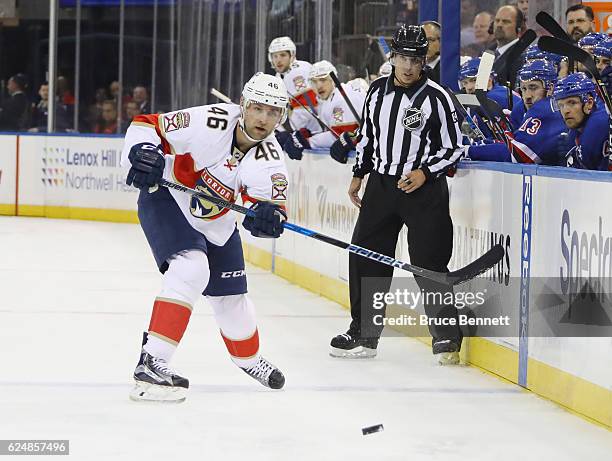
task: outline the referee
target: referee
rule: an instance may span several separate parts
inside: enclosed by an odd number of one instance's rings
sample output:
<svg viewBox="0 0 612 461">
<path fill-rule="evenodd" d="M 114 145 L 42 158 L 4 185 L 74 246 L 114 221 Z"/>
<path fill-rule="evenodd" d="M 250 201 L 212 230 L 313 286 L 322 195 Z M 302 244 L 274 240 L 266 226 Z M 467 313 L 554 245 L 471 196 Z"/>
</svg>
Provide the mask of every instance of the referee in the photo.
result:
<svg viewBox="0 0 612 461">
<path fill-rule="evenodd" d="M 403 225 L 407 225 L 410 262 L 417 266 L 436 271 L 446 271 L 452 252 L 452 223 L 449 211 L 449 196 L 445 173 L 462 156 L 461 133 L 451 99 L 442 87 L 428 78 L 424 69 L 428 43 L 423 27 L 402 25 L 395 33 L 391 43 L 392 74 L 373 81 L 366 96 L 363 111 L 363 121 L 357 146 L 357 159 L 348 193 L 351 200 L 360 210 L 352 238 L 352 243 L 390 256 L 394 256 L 399 233 Z M 389 291 L 393 273 L 392 267 L 350 254 L 349 275 L 352 322 L 347 332 L 331 339 L 331 355 L 337 357 L 374 357 L 383 326 L 375 325 L 374 316 L 386 313 L 373 308 L 373 293 Z M 458 364 L 462 335 L 458 326 L 430 326 L 433 351 L 441 364 Z M 424 293 L 438 293 L 425 302 L 425 310 L 430 319 L 457 318 L 457 310 L 453 304 L 445 305 L 440 301 L 452 288 L 420 277 L 414 277 Z M 335 144 L 331 149 L 351 149 L 353 145 L 346 137 Z M 362 200 L 359 196 L 363 179 L 369 173 L 369 177 Z"/>
</svg>

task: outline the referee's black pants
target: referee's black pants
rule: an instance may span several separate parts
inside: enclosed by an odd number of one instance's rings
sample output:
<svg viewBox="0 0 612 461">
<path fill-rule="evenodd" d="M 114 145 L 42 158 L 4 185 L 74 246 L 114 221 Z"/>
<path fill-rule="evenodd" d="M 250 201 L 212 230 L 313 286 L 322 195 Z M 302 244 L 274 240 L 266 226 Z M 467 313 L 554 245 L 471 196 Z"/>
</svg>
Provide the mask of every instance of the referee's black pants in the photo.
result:
<svg viewBox="0 0 612 461">
<path fill-rule="evenodd" d="M 362 200 L 358 218 L 352 237 L 352 243 L 389 256 L 394 257 L 399 233 L 403 225 L 407 226 L 410 261 L 413 265 L 440 272 L 446 271 L 452 253 L 453 239 L 452 222 L 449 211 L 449 195 L 446 177 L 428 181 L 413 193 L 406 193 L 397 188 L 398 177 L 371 172 Z M 351 253 L 349 257 L 349 279 L 352 323 L 350 329 L 365 338 L 379 338 L 383 326 L 375 326 L 373 319 L 374 315 L 384 314 L 384 309 L 373 309 L 373 292 L 388 292 L 392 281 L 393 267 L 376 262 Z M 452 291 L 451 287 L 420 277 L 415 277 L 420 289 L 426 292 L 442 293 L 433 297 L 433 303 L 425 303 L 425 312 L 429 318 L 458 318 L 455 306 L 436 302 Z M 429 326 L 433 341 L 449 339 L 461 346 L 462 334 L 457 324 L 453 326 Z M 378 278 L 364 283 L 369 276 Z"/>
</svg>

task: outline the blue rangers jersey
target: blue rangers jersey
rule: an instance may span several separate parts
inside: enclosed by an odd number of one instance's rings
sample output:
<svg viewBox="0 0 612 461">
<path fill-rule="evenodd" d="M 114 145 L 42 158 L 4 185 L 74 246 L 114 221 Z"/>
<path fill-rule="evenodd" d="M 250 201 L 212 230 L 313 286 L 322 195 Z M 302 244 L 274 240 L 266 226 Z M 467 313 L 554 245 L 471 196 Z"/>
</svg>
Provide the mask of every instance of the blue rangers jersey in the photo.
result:
<svg viewBox="0 0 612 461">
<path fill-rule="evenodd" d="M 577 130 L 573 129 L 569 132 L 571 137 L 575 138 L 575 145 L 566 156 L 567 162 L 567 166 L 580 169 L 599 170 L 612 170 L 609 160 L 609 147 L 608 140 L 610 127 L 608 114 L 599 103 L 596 110 L 589 115 L 585 124 Z"/>
<path fill-rule="evenodd" d="M 525 114 L 518 129 L 511 133 L 507 133 L 509 138 L 509 144 L 498 143 L 470 146 L 468 154 L 471 159 L 476 160 L 522 163 L 531 163 L 549 165 L 559 165 L 558 145 L 559 135 L 567 130 L 561 115 L 557 110 L 552 98 L 544 98 L 533 105 Z"/>
<path fill-rule="evenodd" d="M 508 91 L 507 87 L 496 84 L 487 93 L 487 97 L 500 105 L 502 109 L 508 109 Z M 471 113 L 476 123 L 486 138 L 492 138 L 494 137 L 491 131 L 478 115 L 475 116 Z M 522 99 L 514 92 L 512 93 L 513 103 L 513 107 L 516 107 L 520 102 L 522 105 Z M 507 129 L 515 129 L 509 127 Z"/>
</svg>

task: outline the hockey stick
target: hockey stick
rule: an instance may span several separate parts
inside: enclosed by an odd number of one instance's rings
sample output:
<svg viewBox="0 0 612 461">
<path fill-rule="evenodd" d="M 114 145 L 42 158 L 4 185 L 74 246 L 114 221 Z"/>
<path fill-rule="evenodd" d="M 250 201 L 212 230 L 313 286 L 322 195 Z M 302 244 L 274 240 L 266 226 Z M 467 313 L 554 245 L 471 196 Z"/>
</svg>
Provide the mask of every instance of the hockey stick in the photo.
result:
<svg viewBox="0 0 612 461">
<path fill-rule="evenodd" d="M 378 43 L 383 52 L 387 60 L 390 54 L 390 49 L 384 37 L 380 36 L 378 38 Z"/>
<path fill-rule="evenodd" d="M 479 102 L 480 106 L 481 116 L 485 122 L 489 127 L 497 140 L 502 142 L 507 143 L 508 141 L 505 134 L 503 129 L 493 114 L 489 111 L 487 102 L 489 101 L 486 95 L 486 92 L 480 89 L 475 90 L 475 95 Z"/>
<path fill-rule="evenodd" d="M 232 100 L 230 98 L 214 88 L 211 88 L 210 93 L 222 101 L 229 104 L 233 104 Z"/>
<path fill-rule="evenodd" d="M 543 50 L 570 57 L 579 62 L 589 71 L 594 78 L 609 115 L 612 114 L 612 102 L 608 93 L 606 85 L 601 81 L 601 76 L 591 55 L 586 51 L 572 44 L 563 41 L 555 37 L 550 37 L 544 36 L 540 38 L 539 45 Z"/>
<path fill-rule="evenodd" d="M 490 115 L 494 117 L 496 121 L 500 121 L 504 124 L 499 126 L 504 132 L 508 131 L 512 131 L 512 125 L 510 121 L 497 101 L 494 100 L 487 97 L 484 97 L 480 102 L 482 107 L 483 104 Z M 478 94 L 476 97 L 478 98 Z"/>
<path fill-rule="evenodd" d="M 495 118 L 488 109 L 488 99 L 485 94 L 488 90 L 488 86 L 495 59 L 494 53 L 488 50 L 482 53 L 480 64 L 479 63 L 475 85 L 475 94 L 481 106 L 480 108 L 484 116 L 484 120 L 487 124 L 496 138 L 500 141 L 507 143 L 507 140 L 503 130 Z"/>
<path fill-rule="evenodd" d="M 339 137 L 328 125 L 324 123 L 318 115 L 307 107 L 300 101 L 296 97 L 289 93 L 288 92 L 289 97 L 293 100 L 309 113 L 310 115 L 316 119 L 321 126 L 323 128 L 328 130 L 329 131 L 338 139 Z"/>
<path fill-rule="evenodd" d="M 467 110 L 464 106 L 460 101 L 457 96 L 450 88 L 445 86 L 445 89 L 449 95 L 455 107 L 467 121 L 470 128 L 477 138 L 484 141 L 486 138 L 473 119 Z"/>
<path fill-rule="evenodd" d="M 481 274 L 499 262 L 504 257 L 504 248 L 498 244 L 493 246 L 490 250 L 468 265 L 456 271 L 446 273 L 433 271 L 416 266 L 356 245 L 347 243 L 288 222 L 283 222 L 284 228 L 308 237 L 327 243 L 363 257 L 390 266 L 401 269 L 443 284 L 454 285 L 465 282 Z M 253 218 L 256 214 L 253 210 L 185 186 L 161 178 L 159 185 L 187 193 L 221 207 L 227 208 Z"/>
<path fill-rule="evenodd" d="M 356 110 L 345 91 L 335 72 L 331 72 L 330 75 L 335 85 L 338 89 L 348 106 L 354 117 L 357 122 L 361 125 L 361 118 L 358 114 Z"/>
<path fill-rule="evenodd" d="M 500 74 L 505 74 L 508 67 L 518 59 L 533 41 L 537 38 L 537 34 L 532 29 L 528 29 L 520 38 L 516 44 L 511 47 L 508 51 L 501 56 L 498 60 L 497 66 L 493 65 L 493 69 Z M 507 86 L 512 90 L 515 82 L 511 82 L 506 79 Z"/>
<path fill-rule="evenodd" d="M 536 22 L 548 32 L 553 36 L 570 44 L 574 44 L 574 42 L 564 29 L 561 26 L 551 15 L 544 11 L 540 11 L 536 16 Z M 568 62 L 569 72 L 573 74 L 574 68 L 574 59 L 570 57 Z"/>
</svg>

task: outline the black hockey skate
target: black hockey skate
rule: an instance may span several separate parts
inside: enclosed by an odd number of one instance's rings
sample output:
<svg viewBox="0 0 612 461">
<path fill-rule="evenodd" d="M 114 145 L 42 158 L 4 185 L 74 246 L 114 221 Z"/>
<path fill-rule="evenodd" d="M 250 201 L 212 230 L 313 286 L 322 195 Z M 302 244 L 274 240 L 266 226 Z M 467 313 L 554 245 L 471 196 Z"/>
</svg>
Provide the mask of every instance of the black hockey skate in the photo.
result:
<svg viewBox="0 0 612 461">
<path fill-rule="evenodd" d="M 265 386 L 272 389 L 281 389 L 285 383 L 285 378 L 281 371 L 263 357 L 260 357 L 257 363 L 251 367 L 247 368 L 242 368 L 245 372 Z"/>
<path fill-rule="evenodd" d="M 378 338 L 361 338 L 359 334 L 349 329 L 348 333 L 341 334 L 331 339 L 331 344 L 330 356 L 338 358 L 372 358 L 376 357 L 377 353 Z"/>
<path fill-rule="evenodd" d="M 437 360 L 440 365 L 455 365 L 459 364 L 460 360 L 459 353 L 459 346 L 456 342 L 446 339 L 448 340 L 438 340 L 433 343 L 432 347 L 432 351 Z"/>
<path fill-rule="evenodd" d="M 168 402 L 179 403 L 185 400 L 189 383 L 188 379 L 180 376 L 170 368 L 165 360 L 153 356 L 147 353 L 143 348 L 141 351 L 140 359 L 134 373 L 135 386 L 130 394 L 130 399 L 137 401 L 145 401 Z M 146 343 L 147 335 L 145 331 L 143 338 L 143 347 Z"/>
</svg>

